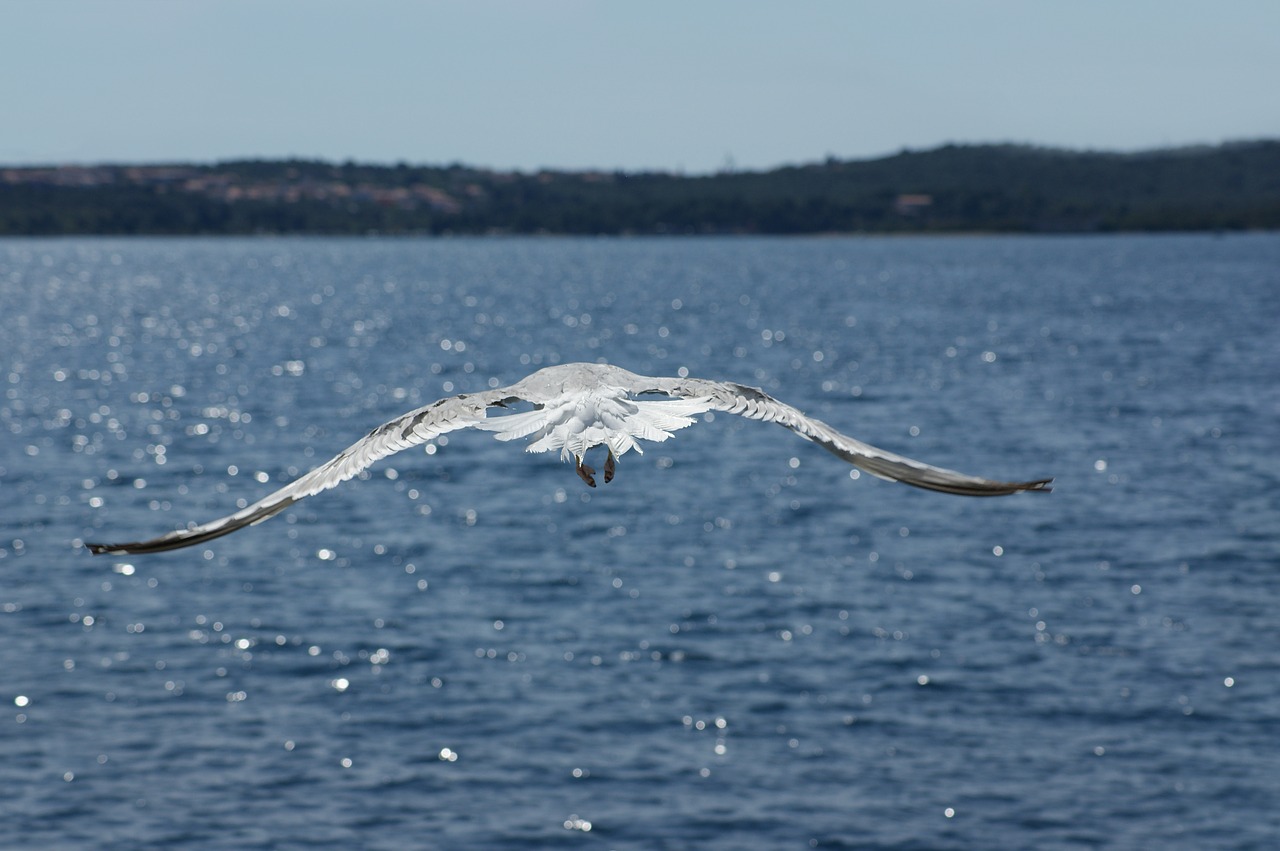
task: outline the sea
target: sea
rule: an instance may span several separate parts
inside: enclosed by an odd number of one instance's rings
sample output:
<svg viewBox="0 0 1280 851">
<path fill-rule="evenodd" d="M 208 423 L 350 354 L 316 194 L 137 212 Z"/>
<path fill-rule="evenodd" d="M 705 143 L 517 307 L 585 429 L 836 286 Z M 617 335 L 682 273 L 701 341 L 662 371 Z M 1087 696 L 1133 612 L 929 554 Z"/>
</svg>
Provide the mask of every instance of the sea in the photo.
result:
<svg viewBox="0 0 1280 851">
<path fill-rule="evenodd" d="M 1273 849 L 1280 837 L 1280 233 L 1167 235 L 745 238 L 89 238 L 0 240 L 0 845 L 9 849 Z M 1055 478 L 1053 491 L 979 500 L 873 479 L 780 426 L 721 414 L 620 459 L 615 480 L 591 490 L 560 460 L 471 429 L 383 459 L 357 478 L 261 524 L 194 548 L 143 556 L 90 556 L 83 541 L 136 541 L 227 514 L 308 471 L 392 417 L 445 396 L 507 385 L 546 365 L 607 361 L 639 373 L 729 380 L 757 387 L 865 442 L 937 465 L 998 479 Z"/>
</svg>

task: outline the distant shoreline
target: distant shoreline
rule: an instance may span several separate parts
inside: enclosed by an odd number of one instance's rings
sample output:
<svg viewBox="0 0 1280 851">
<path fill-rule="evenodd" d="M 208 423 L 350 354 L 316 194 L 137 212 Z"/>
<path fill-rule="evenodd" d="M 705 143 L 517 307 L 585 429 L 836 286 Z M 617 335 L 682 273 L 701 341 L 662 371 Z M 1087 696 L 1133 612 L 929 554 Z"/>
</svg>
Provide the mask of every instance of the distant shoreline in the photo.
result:
<svg viewBox="0 0 1280 851">
<path fill-rule="evenodd" d="M 390 166 L 296 160 L 196 164 L 0 167 L 0 236 L 531 236 L 866 235 L 1262 231 L 1280 229 L 1280 139 L 1132 153 L 1081 152 L 1012 145 L 947 146 L 868 160 L 835 160 L 763 171 L 690 176 L 656 172 L 507 172 L 461 166 Z"/>
<path fill-rule="evenodd" d="M 961 230 L 904 232 L 790 233 L 627 233 L 623 234 L 539 233 L 174 233 L 72 233 L 32 234 L 0 233 L 0 242 L 35 241 L 57 242 L 66 239 L 99 239 L 103 241 L 137 239 L 164 239 L 214 242 L 235 239 L 247 241 L 306 241 L 310 239 L 341 239 L 353 242 L 386 240 L 384 241 L 465 242 L 502 241 L 506 239 L 524 239 L 528 241 L 568 239 L 609 239 L 613 241 L 657 241 L 661 239 L 701 241 L 708 239 L 784 239 L 788 241 L 838 239 L 970 239 L 997 238 L 1032 239 L 1134 237 L 1163 238 L 1189 237 L 1218 238 L 1263 237 L 1280 233 L 1280 228 L 1258 228 L 1182 230 L 1094 230 L 1087 232 L 1068 230 L 1030 233 L 1023 230 Z"/>
</svg>

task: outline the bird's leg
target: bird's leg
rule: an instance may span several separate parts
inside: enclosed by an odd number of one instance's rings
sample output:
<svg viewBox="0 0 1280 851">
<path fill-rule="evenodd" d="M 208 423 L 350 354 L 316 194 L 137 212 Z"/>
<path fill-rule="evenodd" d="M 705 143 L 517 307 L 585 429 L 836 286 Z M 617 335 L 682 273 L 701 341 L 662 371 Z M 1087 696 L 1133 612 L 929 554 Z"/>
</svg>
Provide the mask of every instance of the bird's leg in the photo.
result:
<svg viewBox="0 0 1280 851">
<path fill-rule="evenodd" d="M 608 453 L 604 468 L 604 482 L 609 483 L 614 478 L 616 466 L 616 459 L 610 448 L 606 450 Z"/>
<path fill-rule="evenodd" d="M 595 470 L 591 467 L 584 464 L 582 457 L 576 458 L 576 471 L 579 477 L 590 487 L 595 488 L 596 484 L 594 477 Z"/>
</svg>

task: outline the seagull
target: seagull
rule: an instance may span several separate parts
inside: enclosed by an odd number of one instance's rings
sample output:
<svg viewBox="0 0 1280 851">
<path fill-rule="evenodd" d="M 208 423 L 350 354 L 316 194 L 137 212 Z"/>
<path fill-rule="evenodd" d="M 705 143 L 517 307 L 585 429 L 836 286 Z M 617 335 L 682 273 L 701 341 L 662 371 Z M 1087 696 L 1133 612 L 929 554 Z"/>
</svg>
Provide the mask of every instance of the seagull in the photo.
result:
<svg viewBox="0 0 1280 851">
<path fill-rule="evenodd" d="M 991 480 L 944 469 L 888 452 L 850 437 L 755 388 L 735 383 L 684 377 L 648 377 L 608 364 L 572 363 L 542 368 L 511 386 L 447 397 L 402 415 L 378 427 L 327 462 L 276 491 L 230 515 L 144 541 L 112 544 L 84 543 L 92 554 L 124 555 L 159 552 L 201 544 L 261 522 L 281 512 L 298 501 L 349 480 L 383 458 L 457 430 L 471 428 L 492 432 L 500 442 L 532 437 L 526 452 L 560 451 L 561 461 L 573 460 L 577 474 L 587 486 L 596 487 L 596 470 L 584 462 L 589 449 L 607 447 L 602 477 L 607 484 L 615 477 L 617 460 L 633 449 L 643 455 L 639 440 L 662 442 L 672 437 L 672 432 L 694 424 L 696 414 L 724 412 L 782 425 L 847 462 L 878 477 L 944 493 L 971 496 L 997 496 L 1029 491 L 1049 492 L 1052 478 L 1013 482 Z M 532 404 L 533 410 L 490 416 L 490 411 L 522 402 Z M 635 398 L 648 395 L 667 396 L 659 401 Z"/>
</svg>

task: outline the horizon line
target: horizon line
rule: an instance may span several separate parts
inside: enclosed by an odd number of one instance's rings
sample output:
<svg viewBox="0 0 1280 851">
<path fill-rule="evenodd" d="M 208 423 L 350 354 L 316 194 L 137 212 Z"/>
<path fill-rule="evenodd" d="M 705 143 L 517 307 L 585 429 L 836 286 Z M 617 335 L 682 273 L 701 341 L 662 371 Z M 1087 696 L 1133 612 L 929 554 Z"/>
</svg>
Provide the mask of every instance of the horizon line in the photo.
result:
<svg viewBox="0 0 1280 851">
<path fill-rule="evenodd" d="M 507 168 L 472 164 L 457 160 L 449 162 L 413 162 L 403 159 L 393 161 L 361 160 L 352 157 L 334 158 L 293 154 L 272 156 L 264 155 L 243 155 L 207 160 L 109 160 L 34 161 L 27 163 L 0 162 L 0 170 L 193 167 L 204 168 L 243 163 L 303 163 L 333 165 L 345 167 L 453 169 L 458 168 L 494 174 L 611 174 L 638 175 L 655 174 L 691 177 L 766 173 L 788 169 L 806 168 L 834 163 L 870 163 L 907 155 L 924 154 L 954 148 L 1017 148 L 1035 152 L 1126 157 L 1179 153 L 1280 143 L 1280 137 L 1254 137 L 1222 140 L 1217 142 L 1194 142 L 1138 148 L 1071 147 L 1024 141 L 992 141 L 980 142 L 950 141 L 919 147 L 905 145 L 891 152 L 862 156 L 840 157 L 832 154 L 820 159 L 781 162 L 769 167 L 737 167 L 729 160 L 722 168 L 706 171 L 689 171 L 679 167 L 609 168 L 589 166 L 571 167 L 540 166 L 535 168 Z"/>
</svg>

